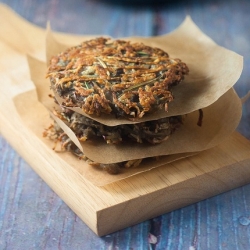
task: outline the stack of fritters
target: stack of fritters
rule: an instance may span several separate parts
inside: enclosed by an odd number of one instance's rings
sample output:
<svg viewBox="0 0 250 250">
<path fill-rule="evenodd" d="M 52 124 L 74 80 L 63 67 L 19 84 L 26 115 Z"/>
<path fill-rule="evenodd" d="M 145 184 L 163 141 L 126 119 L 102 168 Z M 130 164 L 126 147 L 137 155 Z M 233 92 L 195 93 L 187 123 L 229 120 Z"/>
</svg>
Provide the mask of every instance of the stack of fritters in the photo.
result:
<svg viewBox="0 0 250 250">
<path fill-rule="evenodd" d="M 78 46 L 72 47 L 51 58 L 47 76 L 50 78 L 51 86 L 56 96 L 60 97 L 60 110 L 55 110 L 55 115 L 64 121 L 72 130 L 80 141 L 93 140 L 97 138 L 103 138 L 108 144 L 113 143 L 125 143 L 132 140 L 138 143 L 159 143 L 167 139 L 170 134 L 181 124 L 181 116 L 170 117 L 162 118 L 158 120 L 140 122 L 141 118 L 160 109 L 168 110 L 168 103 L 173 100 L 172 89 L 174 86 L 180 83 L 188 72 L 188 68 L 185 63 L 178 59 L 171 59 L 167 53 L 160 49 L 147 46 L 141 43 L 130 43 L 129 41 L 113 40 L 105 38 L 98 38 L 83 43 Z M 124 118 L 128 119 L 130 124 L 122 124 L 115 126 L 107 126 L 91 118 L 91 116 L 112 116 L 117 119 Z M 55 125 L 53 132 L 58 138 L 62 138 L 66 136 L 60 128 Z M 70 144 L 70 139 L 64 139 L 63 144 L 65 148 L 65 141 Z M 81 108 L 81 113 L 76 112 L 74 108 Z M 51 134 L 52 128 L 49 129 Z"/>
</svg>

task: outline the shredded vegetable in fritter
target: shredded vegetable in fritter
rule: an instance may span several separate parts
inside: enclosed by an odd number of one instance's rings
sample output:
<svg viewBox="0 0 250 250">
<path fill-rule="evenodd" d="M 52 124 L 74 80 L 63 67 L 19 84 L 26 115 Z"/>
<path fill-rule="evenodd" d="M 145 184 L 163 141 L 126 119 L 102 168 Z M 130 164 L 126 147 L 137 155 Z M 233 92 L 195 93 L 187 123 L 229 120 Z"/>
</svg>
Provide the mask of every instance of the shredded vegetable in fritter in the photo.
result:
<svg viewBox="0 0 250 250">
<path fill-rule="evenodd" d="M 167 53 L 160 49 L 147 46 L 141 43 L 132 43 L 127 41 L 117 40 L 113 40 L 101 37 L 83 43 L 77 46 L 70 48 L 51 59 L 47 74 L 51 82 L 51 87 L 59 96 L 63 98 L 63 104 L 67 107 L 80 107 L 85 113 L 99 115 L 103 113 L 108 114 L 114 114 L 118 117 L 141 118 L 147 113 L 163 108 L 167 111 L 168 103 L 174 99 L 171 91 L 172 87 L 180 83 L 188 72 L 188 67 L 179 59 L 171 59 Z"/>
</svg>

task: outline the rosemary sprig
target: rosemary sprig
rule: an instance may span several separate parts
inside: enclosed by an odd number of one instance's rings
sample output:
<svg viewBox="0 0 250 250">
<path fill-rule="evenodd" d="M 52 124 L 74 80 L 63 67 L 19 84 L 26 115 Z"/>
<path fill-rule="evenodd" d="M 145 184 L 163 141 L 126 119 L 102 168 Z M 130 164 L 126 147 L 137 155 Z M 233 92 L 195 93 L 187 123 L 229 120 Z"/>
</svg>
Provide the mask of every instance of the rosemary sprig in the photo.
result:
<svg viewBox="0 0 250 250">
<path fill-rule="evenodd" d="M 150 55 L 146 52 L 142 51 L 137 51 L 136 54 L 144 56 L 148 56 Z"/>
<path fill-rule="evenodd" d="M 90 88 L 87 83 L 88 82 L 84 82 L 86 88 L 89 89 L 90 89 Z"/>
<path fill-rule="evenodd" d="M 129 90 L 135 89 L 148 84 L 152 84 L 154 83 L 162 77 L 162 73 L 161 75 L 157 77 L 147 81 L 139 83 L 135 85 L 131 86 L 123 91 L 124 92 L 131 91 Z"/>
</svg>

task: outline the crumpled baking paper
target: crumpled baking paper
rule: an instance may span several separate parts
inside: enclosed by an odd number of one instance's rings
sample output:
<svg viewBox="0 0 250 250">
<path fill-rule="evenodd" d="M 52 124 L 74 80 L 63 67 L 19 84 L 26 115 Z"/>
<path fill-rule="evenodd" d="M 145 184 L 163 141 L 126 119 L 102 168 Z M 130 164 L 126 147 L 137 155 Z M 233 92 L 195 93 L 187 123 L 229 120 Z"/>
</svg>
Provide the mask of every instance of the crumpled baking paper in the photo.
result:
<svg viewBox="0 0 250 250">
<path fill-rule="evenodd" d="M 167 163 L 184 158 L 217 145 L 230 135 L 238 125 L 241 115 L 241 101 L 232 88 L 240 75 L 243 67 L 242 57 L 231 51 L 216 45 L 210 38 L 203 34 L 189 17 L 177 30 L 164 36 L 144 38 L 140 37 L 124 38 L 135 41 L 140 41 L 148 45 L 159 47 L 167 51 L 171 57 L 178 57 L 188 64 L 190 73 L 183 82 L 174 89 L 175 100 L 169 106 L 169 112 L 162 115 L 169 116 L 176 114 L 186 114 L 184 125 L 171 136 L 162 147 L 161 152 L 153 146 L 148 147 L 135 144 L 120 146 L 112 146 L 117 154 L 113 153 L 111 148 L 103 150 L 104 144 L 96 145 L 89 142 L 83 147 L 84 153 L 106 162 L 119 161 L 127 158 L 128 152 L 142 152 L 142 158 L 152 156 L 155 149 L 158 155 L 163 155 L 156 161 L 153 157 L 143 162 L 139 168 L 125 169 L 119 175 L 113 176 L 78 159 L 69 152 L 55 153 L 55 157 L 59 157 L 65 161 L 65 165 L 80 173 L 82 177 L 95 185 L 101 186 L 161 166 L 167 167 Z M 8 8 L 1 5 L 1 18 L 9 21 L 1 23 L 0 40 L 13 49 L 13 55 L 17 63 L 12 67 L 12 55 L 10 55 L 7 71 L 11 79 L 20 85 L 19 90 L 23 89 L 23 93 L 17 95 L 13 100 L 17 110 L 25 125 L 48 147 L 52 149 L 54 143 L 41 135 L 46 125 L 51 123 L 49 111 L 44 107 L 54 102 L 48 96 L 50 82 L 44 83 L 46 72 L 46 48 L 45 43 L 46 37 L 45 30 L 31 24 L 12 12 Z M 77 45 L 82 41 L 94 36 L 79 36 L 60 33 L 53 33 L 55 42 L 67 46 Z M 26 54 L 30 54 L 29 63 L 36 57 L 36 64 L 41 66 L 41 68 L 30 67 L 31 74 L 42 77 L 33 79 L 36 84 L 33 88 L 28 81 L 23 88 L 23 82 L 18 82 L 18 74 L 25 74 L 25 79 L 29 77 L 28 67 L 23 65 L 19 67 L 18 63 L 25 64 Z M 202 108 L 204 113 L 203 125 L 200 127 L 196 125 L 198 118 L 197 108 Z M 122 120 L 115 121 L 109 118 L 101 122 L 111 125 L 122 124 Z M 174 146 L 183 144 L 182 148 L 175 151 Z M 105 150 L 109 153 L 103 158 L 100 153 L 104 154 Z M 137 154 L 132 157 L 129 153 L 129 158 L 139 158 Z M 148 117 L 144 119 L 156 119 L 153 117 Z M 190 131 L 196 131 L 196 136 Z M 40 72 L 44 66 L 44 73 Z M 157 113 L 155 118 L 161 117 Z M 138 121 L 128 121 L 132 123 Z M 47 36 L 47 45 L 49 40 Z M 135 146 L 139 148 L 134 150 Z M 183 85 L 186 90 L 182 89 Z"/>
</svg>

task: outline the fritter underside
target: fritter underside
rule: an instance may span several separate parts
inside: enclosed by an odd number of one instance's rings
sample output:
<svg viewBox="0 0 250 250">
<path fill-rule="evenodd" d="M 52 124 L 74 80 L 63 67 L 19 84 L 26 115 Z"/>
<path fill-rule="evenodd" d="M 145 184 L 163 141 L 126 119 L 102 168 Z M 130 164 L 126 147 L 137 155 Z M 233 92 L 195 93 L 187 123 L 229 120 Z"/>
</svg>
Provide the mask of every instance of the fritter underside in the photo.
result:
<svg viewBox="0 0 250 250">
<path fill-rule="evenodd" d="M 76 136 L 80 141 L 93 140 L 100 138 L 104 140 L 108 144 L 116 144 L 124 142 L 131 141 L 139 143 L 148 143 L 155 144 L 160 143 L 168 138 L 182 123 L 182 116 L 177 116 L 162 118 L 161 119 L 132 124 L 125 124 L 114 126 L 108 126 L 100 123 L 94 120 L 75 112 L 68 109 L 64 109 L 64 112 L 60 111 L 54 110 L 54 114 L 62 120 L 69 126 Z"/>
<path fill-rule="evenodd" d="M 124 141 L 134 141 L 140 143 L 147 143 L 152 144 L 159 143 L 167 139 L 171 133 L 181 125 L 182 121 L 182 116 L 169 117 L 154 121 L 150 121 L 136 124 L 122 125 L 111 127 L 104 125 L 86 117 L 70 110 L 66 110 L 63 112 L 59 112 L 55 110 L 54 114 L 65 122 L 72 130 L 80 141 L 90 140 L 94 140 L 98 138 L 103 138 L 108 144 L 121 143 Z M 58 146 L 58 142 L 60 145 L 60 151 L 67 151 L 72 153 L 85 161 L 91 165 L 102 169 L 106 171 L 110 174 L 119 174 L 122 168 L 138 167 L 144 159 L 135 159 L 117 163 L 105 164 L 95 162 L 88 158 L 74 143 L 54 120 L 54 123 L 45 130 L 43 135 L 46 137 L 55 141 L 54 151 Z"/>
<path fill-rule="evenodd" d="M 67 151 L 73 154 L 79 158 L 80 159 L 86 161 L 89 165 L 97 167 L 106 171 L 110 174 L 116 174 L 120 173 L 122 168 L 130 168 L 139 166 L 143 160 L 144 159 L 138 159 L 121 162 L 117 163 L 105 164 L 95 162 L 88 158 L 73 142 L 68 136 L 60 127 L 57 123 L 53 124 L 44 131 L 44 137 L 48 137 L 50 139 L 55 141 L 55 145 L 53 149 L 56 151 Z M 60 148 L 58 150 L 58 144 L 60 144 Z"/>
<path fill-rule="evenodd" d="M 85 113 L 99 115 L 102 113 L 108 114 L 113 113 L 118 117 L 120 116 L 141 118 L 144 114 L 155 110 L 165 108 L 167 111 L 167 103 L 173 100 L 173 96 L 171 92 L 171 88 L 182 81 L 184 77 L 188 72 L 188 68 L 185 63 L 178 59 L 171 59 L 167 53 L 160 49 L 147 46 L 141 43 L 131 43 L 127 41 L 116 40 L 112 40 L 104 38 L 98 38 L 82 43 L 81 45 L 70 48 L 56 56 L 52 57 L 47 76 L 50 78 L 52 88 L 58 95 L 64 99 L 63 105 L 67 107 L 80 107 Z"/>
</svg>

